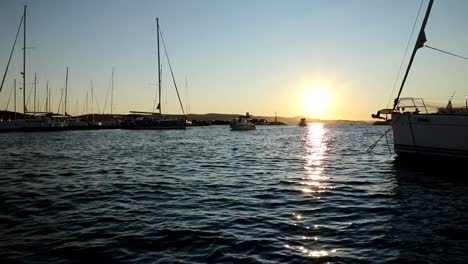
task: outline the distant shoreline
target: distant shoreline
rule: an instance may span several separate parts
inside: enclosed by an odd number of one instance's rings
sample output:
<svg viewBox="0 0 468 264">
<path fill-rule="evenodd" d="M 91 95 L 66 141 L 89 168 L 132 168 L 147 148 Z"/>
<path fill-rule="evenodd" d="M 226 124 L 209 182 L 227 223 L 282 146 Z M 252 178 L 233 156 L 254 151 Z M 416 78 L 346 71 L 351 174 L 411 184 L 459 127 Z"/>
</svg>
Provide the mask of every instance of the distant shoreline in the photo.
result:
<svg viewBox="0 0 468 264">
<path fill-rule="evenodd" d="M 291 125 L 296 125 L 301 118 L 306 118 L 308 122 L 329 123 L 342 123 L 363 124 L 367 124 L 371 123 L 370 121 L 350 120 L 345 120 L 341 119 L 337 120 L 325 120 L 309 118 L 303 116 L 287 117 L 277 116 L 276 121 L 279 123 L 285 123 Z M 208 114 L 190 114 L 186 115 L 187 119 L 190 120 L 203 121 L 208 122 L 221 121 L 225 122 L 230 121 L 235 118 L 242 114 L 238 114 L 206 113 Z M 118 119 L 125 120 L 133 117 L 131 114 L 98 114 L 94 113 L 94 120 L 98 121 L 102 121 L 114 119 Z M 0 119 L 5 120 L 14 119 L 15 113 L 11 111 L 6 111 L 2 110 L 4 111 L 0 111 Z M 267 121 L 271 123 L 275 121 L 275 116 L 260 116 L 252 115 L 252 118 L 258 120 L 262 119 Z M 92 118 L 93 114 L 88 114 L 86 115 L 80 115 L 75 116 L 84 120 Z M 26 115 L 26 116 L 21 113 L 17 113 L 17 118 L 31 118 L 33 115 Z M 181 117 L 182 115 L 167 114 L 166 116 Z"/>
</svg>

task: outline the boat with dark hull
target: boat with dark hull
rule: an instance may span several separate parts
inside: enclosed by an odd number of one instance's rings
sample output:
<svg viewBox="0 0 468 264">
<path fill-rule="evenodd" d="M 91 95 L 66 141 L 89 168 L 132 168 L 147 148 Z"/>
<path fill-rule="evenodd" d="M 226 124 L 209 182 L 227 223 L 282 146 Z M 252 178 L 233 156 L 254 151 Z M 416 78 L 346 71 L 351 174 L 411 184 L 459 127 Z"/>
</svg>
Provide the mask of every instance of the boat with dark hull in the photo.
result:
<svg viewBox="0 0 468 264">
<path fill-rule="evenodd" d="M 297 124 L 301 127 L 306 127 L 307 125 L 307 123 L 306 118 L 301 118 L 299 124 Z"/>
<path fill-rule="evenodd" d="M 127 120 L 121 123 L 121 128 L 126 129 L 130 129 L 143 130 L 147 129 L 152 130 L 161 130 L 182 129 L 186 129 L 187 125 L 185 118 L 165 118 L 158 115 L 160 114 L 156 114 L 144 112 L 138 112 L 132 111 L 132 120 Z"/>
</svg>

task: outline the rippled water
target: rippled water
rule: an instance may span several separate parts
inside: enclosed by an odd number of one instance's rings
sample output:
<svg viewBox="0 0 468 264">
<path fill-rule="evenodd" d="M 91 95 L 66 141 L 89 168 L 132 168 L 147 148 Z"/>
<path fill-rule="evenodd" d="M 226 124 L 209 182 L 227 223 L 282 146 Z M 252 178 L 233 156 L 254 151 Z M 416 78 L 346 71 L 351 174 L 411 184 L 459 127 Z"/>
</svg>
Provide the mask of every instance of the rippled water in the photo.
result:
<svg viewBox="0 0 468 264">
<path fill-rule="evenodd" d="M 347 124 L 327 125 L 316 123 L 304 128 L 294 126 L 280 127 L 259 127 L 256 131 L 234 132 L 223 126 L 191 128 L 184 131 L 128 131 L 124 130 L 72 131 L 49 133 L 14 133 L 0 134 L 0 261 L 9 261 L 54 263 L 91 261 L 148 263 L 153 262 L 228 262 L 295 263 L 334 262 L 338 263 L 411 261 L 417 263 L 465 263 L 468 246 L 468 182 L 442 163 L 441 170 L 427 169 L 425 164 L 417 166 L 395 163 L 383 141 L 371 154 L 364 152 L 382 133 L 387 127 Z"/>
</svg>

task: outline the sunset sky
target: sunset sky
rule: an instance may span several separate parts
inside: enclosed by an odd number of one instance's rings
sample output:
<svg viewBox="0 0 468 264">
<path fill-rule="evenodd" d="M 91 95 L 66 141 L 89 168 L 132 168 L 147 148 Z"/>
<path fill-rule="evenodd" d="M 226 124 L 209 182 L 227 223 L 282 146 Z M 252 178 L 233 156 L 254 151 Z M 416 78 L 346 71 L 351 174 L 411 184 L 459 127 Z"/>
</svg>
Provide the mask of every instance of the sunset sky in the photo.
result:
<svg viewBox="0 0 468 264">
<path fill-rule="evenodd" d="M 114 94 L 114 113 L 126 113 L 130 110 L 151 111 L 156 90 L 157 76 L 156 49 L 156 17 L 160 17 L 160 25 L 185 107 L 189 104 L 190 113 L 243 113 L 247 111 L 255 115 L 308 116 L 312 118 L 370 120 L 370 114 L 387 106 L 393 86 L 421 1 L 417 0 L 305 0 L 301 1 L 249 0 L 232 1 L 222 0 L 101 1 L 87 0 L 82 1 L 60 0 L 27 1 L 1 0 L 0 5 L 0 72 L 2 77 L 26 2 L 28 6 L 27 29 L 27 79 L 31 83 L 37 71 L 39 100 L 43 101 L 47 79 L 52 90 L 52 106 L 57 112 L 60 90 L 64 87 L 66 67 L 70 66 L 68 103 L 71 114 L 82 114 L 87 90 L 90 98 L 90 80 L 94 82 L 96 99 L 102 112 L 111 77 L 112 67 L 115 67 Z M 418 51 L 403 96 L 411 96 L 446 100 L 456 91 L 455 97 L 463 101 L 468 92 L 468 62 L 426 48 Z M 468 0 L 435 0 L 426 30 L 429 45 L 468 57 Z M 163 113 L 181 113 L 163 49 L 161 51 L 163 74 Z M 15 77 L 20 81 L 22 62 L 22 34 L 20 34 L 5 85 L 0 95 L 0 109 L 4 109 Z M 428 1 L 424 0 L 416 31 L 418 30 Z M 20 91 L 18 91 L 18 109 L 22 109 Z M 189 88 L 185 89 L 185 77 Z"/>
</svg>

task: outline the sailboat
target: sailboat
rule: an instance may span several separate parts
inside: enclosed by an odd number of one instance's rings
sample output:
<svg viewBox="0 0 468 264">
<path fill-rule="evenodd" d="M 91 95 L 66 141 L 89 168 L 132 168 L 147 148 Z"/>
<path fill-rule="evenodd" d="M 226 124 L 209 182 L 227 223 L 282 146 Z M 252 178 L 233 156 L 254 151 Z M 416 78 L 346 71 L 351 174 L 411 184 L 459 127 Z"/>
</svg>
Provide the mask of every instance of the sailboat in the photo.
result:
<svg viewBox="0 0 468 264">
<path fill-rule="evenodd" d="M 40 112 L 36 111 L 35 102 L 36 104 L 36 96 L 34 96 L 34 105 L 33 112 L 27 111 L 26 94 L 26 31 L 27 7 L 25 4 L 23 13 L 16 37 L 5 72 L 3 78 L 2 83 L 2 87 L 6 77 L 11 59 L 11 56 L 15 48 L 16 42 L 22 25 L 23 28 L 23 71 L 21 72 L 23 81 L 23 118 L 19 119 L 4 121 L 0 121 L 0 132 L 25 131 L 49 131 L 62 130 L 63 128 L 62 123 L 58 123 L 50 117 L 50 113 L 45 112 Z M 38 114 L 45 114 L 45 116 L 39 117 L 35 116 Z M 34 83 L 37 84 L 37 78 L 35 77 Z"/>
<path fill-rule="evenodd" d="M 391 115 L 391 127 L 393 131 L 394 143 L 394 149 L 399 158 L 418 157 L 444 158 L 468 160 L 468 112 L 457 111 L 453 111 L 452 105 L 450 101 L 445 109 L 440 109 L 436 112 L 429 112 L 426 104 L 422 98 L 404 98 L 400 97 L 414 58 L 418 49 L 429 46 L 425 45 L 426 37 L 424 30 L 434 1 L 430 0 L 410 59 L 397 96 L 394 100 L 393 108 L 389 109 L 383 109 L 372 115 L 373 118 L 383 119 L 382 115 Z"/>
<path fill-rule="evenodd" d="M 151 112 L 134 111 L 130 111 L 133 120 L 122 122 L 122 128 L 127 129 L 150 129 L 154 130 L 171 129 L 186 129 L 187 124 L 183 107 L 179 94 L 172 70 L 169 62 L 169 65 L 173 79 L 176 91 L 179 98 L 179 102 L 183 113 L 184 118 L 176 118 L 167 116 L 163 116 L 162 112 L 161 101 L 161 74 L 160 51 L 160 37 L 159 18 L 156 18 L 157 28 L 157 52 L 158 74 L 158 94 L 159 100 L 157 108 L 159 111 L 159 113 Z M 168 61 L 169 61 L 169 58 L 166 50 L 166 54 Z M 163 43 L 164 45 L 164 38 Z"/>
</svg>

